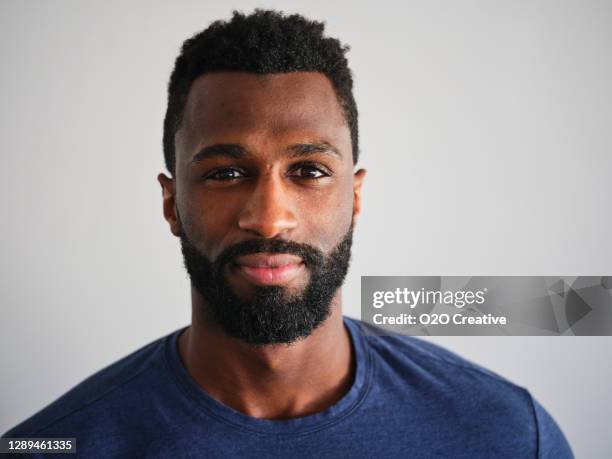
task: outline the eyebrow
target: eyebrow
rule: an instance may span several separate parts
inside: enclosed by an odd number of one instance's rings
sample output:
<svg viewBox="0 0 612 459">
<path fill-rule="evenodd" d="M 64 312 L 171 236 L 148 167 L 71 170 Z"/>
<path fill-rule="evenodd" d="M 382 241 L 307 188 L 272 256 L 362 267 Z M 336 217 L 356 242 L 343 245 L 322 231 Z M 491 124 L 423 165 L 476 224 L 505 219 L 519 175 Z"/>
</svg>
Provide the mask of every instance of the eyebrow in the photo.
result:
<svg viewBox="0 0 612 459">
<path fill-rule="evenodd" d="M 243 158 L 249 154 L 248 151 L 241 146 L 236 144 L 217 144 L 209 146 L 203 148 L 191 158 L 191 163 L 202 161 L 206 159 L 218 157 L 227 157 L 237 159 Z"/>
<path fill-rule="evenodd" d="M 304 156 L 315 153 L 322 153 L 335 155 L 341 158 L 342 155 L 340 153 L 334 146 L 326 142 L 319 142 L 317 143 L 312 143 L 296 144 L 291 146 L 287 149 L 291 154 L 291 156 L 297 157 Z"/>
<path fill-rule="evenodd" d="M 250 154 L 248 150 L 241 146 L 236 144 L 216 144 L 203 148 L 191 158 L 191 162 L 193 163 L 216 157 L 223 157 L 237 159 L 244 158 Z M 289 146 L 286 150 L 293 157 L 301 157 L 316 153 L 320 153 L 329 154 L 341 157 L 340 152 L 332 145 L 326 142 L 315 142 L 313 143 L 302 143 Z"/>
</svg>

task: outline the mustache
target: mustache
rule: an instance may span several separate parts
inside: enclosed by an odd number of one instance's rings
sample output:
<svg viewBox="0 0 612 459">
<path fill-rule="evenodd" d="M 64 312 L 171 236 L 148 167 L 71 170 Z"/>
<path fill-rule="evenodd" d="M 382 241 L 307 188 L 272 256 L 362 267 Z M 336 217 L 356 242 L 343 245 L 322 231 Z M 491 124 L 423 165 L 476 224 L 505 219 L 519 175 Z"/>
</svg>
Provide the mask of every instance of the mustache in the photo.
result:
<svg viewBox="0 0 612 459">
<path fill-rule="evenodd" d="M 258 253 L 279 253 L 295 255 L 301 258 L 305 265 L 310 266 L 316 266 L 320 265 L 324 262 L 325 258 L 323 253 L 310 245 L 281 239 L 250 239 L 230 246 L 223 250 L 216 259 L 214 263 L 218 268 L 221 268 L 238 257 Z"/>
</svg>

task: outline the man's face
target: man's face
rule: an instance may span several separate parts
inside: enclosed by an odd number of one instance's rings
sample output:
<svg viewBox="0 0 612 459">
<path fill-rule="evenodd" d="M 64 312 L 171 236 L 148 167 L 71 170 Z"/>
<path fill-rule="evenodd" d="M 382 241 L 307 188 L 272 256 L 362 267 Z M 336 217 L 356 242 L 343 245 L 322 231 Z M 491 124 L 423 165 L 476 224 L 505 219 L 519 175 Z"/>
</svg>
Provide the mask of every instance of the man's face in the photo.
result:
<svg viewBox="0 0 612 459">
<path fill-rule="evenodd" d="M 366 171 L 354 173 L 349 129 L 330 81 L 323 74 L 311 72 L 265 75 L 223 72 L 203 75 L 193 83 L 187 101 L 181 126 L 176 136 L 176 172 L 172 181 L 160 174 L 160 181 L 164 189 L 164 212 L 174 234 L 180 236 L 186 265 L 194 286 L 202 296 L 213 316 L 229 334 L 255 344 L 290 342 L 307 335 L 329 315 L 330 302 L 343 281 L 349 261 L 352 226 L 358 214 L 361 181 Z"/>
</svg>

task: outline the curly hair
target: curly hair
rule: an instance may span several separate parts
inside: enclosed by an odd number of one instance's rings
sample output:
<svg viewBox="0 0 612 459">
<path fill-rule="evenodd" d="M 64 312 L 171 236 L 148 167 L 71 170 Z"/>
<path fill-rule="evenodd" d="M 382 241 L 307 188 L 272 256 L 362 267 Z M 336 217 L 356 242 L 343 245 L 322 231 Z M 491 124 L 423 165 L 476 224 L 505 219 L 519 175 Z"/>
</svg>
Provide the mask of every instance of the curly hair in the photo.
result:
<svg viewBox="0 0 612 459">
<path fill-rule="evenodd" d="M 350 48 L 336 39 L 324 36 L 324 23 L 310 20 L 296 14 L 287 16 L 279 11 L 257 9 L 247 16 L 235 10 L 230 21 L 215 21 L 206 29 L 184 42 L 171 75 L 168 87 L 168 103 L 164 123 L 163 145 L 165 164 L 170 173 L 175 174 L 175 135 L 180 127 L 186 102 L 191 85 L 201 75 L 214 71 L 237 71 L 260 74 L 284 73 L 302 71 L 322 72 L 331 81 L 351 134 L 353 162 L 357 163 L 359 150 L 358 145 L 358 113 L 353 94 L 353 80 L 345 54 Z"/>
</svg>

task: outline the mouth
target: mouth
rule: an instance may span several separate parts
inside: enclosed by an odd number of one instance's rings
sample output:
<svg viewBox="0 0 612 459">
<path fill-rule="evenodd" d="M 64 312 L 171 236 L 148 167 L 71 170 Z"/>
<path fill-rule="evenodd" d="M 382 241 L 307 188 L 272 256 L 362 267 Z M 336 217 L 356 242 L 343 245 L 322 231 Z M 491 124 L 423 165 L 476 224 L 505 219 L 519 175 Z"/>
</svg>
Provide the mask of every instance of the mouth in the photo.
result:
<svg viewBox="0 0 612 459">
<path fill-rule="evenodd" d="M 302 259 L 296 256 L 287 254 L 257 253 L 238 257 L 232 265 L 240 275 L 252 284 L 263 286 L 287 284 L 300 274 L 304 266 Z"/>
</svg>

